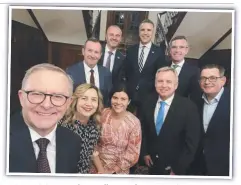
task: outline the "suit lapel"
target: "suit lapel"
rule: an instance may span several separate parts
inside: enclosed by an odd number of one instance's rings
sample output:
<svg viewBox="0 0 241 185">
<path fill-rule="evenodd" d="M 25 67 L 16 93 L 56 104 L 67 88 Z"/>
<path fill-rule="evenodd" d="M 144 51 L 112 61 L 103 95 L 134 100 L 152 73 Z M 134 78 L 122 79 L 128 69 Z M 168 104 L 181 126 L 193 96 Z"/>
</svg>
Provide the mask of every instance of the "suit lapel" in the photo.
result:
<svg viewBox="0 0 241 185">
<path fill-rule="evenodd" d="M 179 81 L 179 84 L 183 84 L 182 83 L 188 79 L 188 76 L 186 75 L 190 74 L 188 72 L 188 65 L 185 61 L 182 67 L 178 77 Z M 178 85 L 180 86 L 182 85 Z"/>
<path fill-rule="evenodd" d="M 100 90 L 104 89 L 104 76 L 102 68 L 102 66 L 96 66 L 98 67 L 99 79 L 99 86 L 100 88 L 98 89 L 102 89 Z"/>
<path fill-rule="evenodd" d="M 144 68 L 146 68 L 150 65 L 152 65 L 155 60 L 153 59 L 155 59 L 156 51 L 155 47 L 152 45 L 154 44 L 152 44 L 148 55 L 144 66 L 142 72 L 146 69 Z"/>
<path fill-rule="evenodd" d="M 102 47 L 102 54 L 100 60 L 98 61 L 98 65 L 99 65 L 103 66 L 105 53 L 105 47 Z"/>
<path fill-rule="evenodd" d="M 155 94 L 151 100 L 150 104 L 151 106 L 149 110 L 149 117 L 151 117 L 147 120 L 151 120 L 150 123 L 150 127 L 151 133 L 155 133 L 157 136 L 156 132 L 155 119 L 155 112 L 156 104 L 158 100 L 158 94 Z"/>
<path fill-rule="evenodd" d="M 120 66 L 121 55 L 120 57 L 121 53 L 117 50 L 116 49 L 115 59 L 114 60 L 114 64 L 112 72 L 113 74 L 116 70 L 117 69 L 118 69 L 119 64 Z"/>
<path fill-rule="evenodd" d="M 66 142 L 64 137 L 62 136 L 61 132 L 61 128 L 58 126 L 56 130 L 56 173 L 60 173 L 64 171 L 62 170 L 67 170 L 67 166 L 65 165 L 69 162 L 65 161 L 67 159 L 66 154 L 66 153 L 70 152 L 72 152 L 67 150 L 68 148 L 68 146 L 66 146 Z"/>
<path fill-rule="evenodd" d="M 221 95 L 220 101 L 219 101 L 215 111 L 214 112 L 214 113 L 209 123 L 206 133 L 207 135 L 210 131 L 215 125 L 216 124 L 220 123 L 223 121 L 218 119 L 220 119 L 219 115 L 220 115 L 224 112 L 228 110 L 226 110 L 227 108 L 227 104 L 226 106 L 224 101 L 225 97 L 225 93 L 227 92 L 223 92 L 222 97 Z"/>
<path fill-rule="evenodd" d="M 174 120 L 176 116 L 174 115 L 176 115 L 175 112 L 175 108 L 178 107 L 178 96 L 174 95 L 173 101 L 172 102 L 170 106 L 166 116 L 163 124 L 159 135 L 161 135 L 161 131 L 171 123 L 175 121 L 176 120 Z"/>
<path fill-rule="evenodd" d="M 14 139 L 16 142 L 16 147 L 18 147 L 19 153 L 19 160 L 27 161 L 26 162 L 26 171 L 35 172 L 37 172 L 37 168 L 36 157 L 34 151 L 32 140 L 30 134 L 30 132 L 25 122 L 24 121 L 22 116 L 20 114 L 20 117 L 16 123 L 16 127 L 11 130 L 11 137 L 16 138 Z"/>
<path fill-rule="evenodd" d="M 139 54 L 138 56 L 139 52 L 139 44 L 138 44 L 133 48 L 133 52 L 132 56 L 133 56 L 131 60 L 132 60 L 134 61 L 130 61 L 134 63 L 134 69 L 139 72 L 139 64 L 138 66 Z"/>
<path fill-rule="evenodd" d="M 77 65 L 79 65 L 79 70 L 80 68 L 79 72 L 80 78 L 78 79 L 82 80 L 77 84 L 81 84 L 86 83 L 86 76 L 84 66 L 84 62 L 81 62 Z"/>
</svg>

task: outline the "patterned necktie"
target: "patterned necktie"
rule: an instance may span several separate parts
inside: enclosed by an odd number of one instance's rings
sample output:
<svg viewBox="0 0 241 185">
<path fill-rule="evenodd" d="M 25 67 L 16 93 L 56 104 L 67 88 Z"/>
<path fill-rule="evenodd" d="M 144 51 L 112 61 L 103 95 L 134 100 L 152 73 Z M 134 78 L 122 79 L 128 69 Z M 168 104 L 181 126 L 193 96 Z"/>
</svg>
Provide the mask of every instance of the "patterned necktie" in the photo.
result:
<svg viewBox="0 0 241 185">
<path fill-rule="evenodd" d="M 90 79 L 90 83 L 93 85 L 95 85 L 94 70 L 92 68 L 90 71 L 91 72 Z"/>
<path fill-rule="evenodd" d="M 140 73 L 141 72 L 144 66 L 143 64 L 144 58 L 144 52 L 145 46 L 142 46 L 142 48 L 140 56 L 138 61 L 139 69 Z"/>
<path fill-rule="evenodd" d="M 173 67 L 172 68 L 176 70 L 177 67 L 179 67 L 179 65 L 175 64 L 171 66 Z"/>
<path fill-rule="evenodd" d="M 41 138 L 36 141 L 36 142 L 38 145 L 40 150 L 38 155 L 37 162 L 37 172 L 40 173 L 51 173 L 51 172 L 49 164 L 47 157 L 47 153 L 46 148 L 47 150 L 47 145 L 49 144 L 49 140 L 45 138 Z"/>
<path fill-rule="evenodd" d="M 156 131 L 157 135 L 159 135 L 162 125 L 163 125 L 164 117 L 165 104 L 167 104 L 163 101 L 161 101 L 160 104 L 160 106 L 156 121 Z"/>
<path fill-rule="evenodd" d="M 111 57 L 113 53 L 110 51 L 108 51 L 109 54 L 107 60 L 105 68 L 106 67 L 107 68 L 111 71 L 110 67 L 111 61 Z"/>
</svg>

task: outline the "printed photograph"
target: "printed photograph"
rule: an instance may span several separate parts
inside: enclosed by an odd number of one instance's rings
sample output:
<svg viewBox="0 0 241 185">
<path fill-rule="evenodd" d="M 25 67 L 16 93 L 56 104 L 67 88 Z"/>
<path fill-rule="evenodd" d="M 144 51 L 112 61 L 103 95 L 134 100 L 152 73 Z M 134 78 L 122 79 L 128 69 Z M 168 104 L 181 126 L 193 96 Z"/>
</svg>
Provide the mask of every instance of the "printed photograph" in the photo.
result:
<svg viewBox="0 0 241 185">
<path fill-rule="evenodd" d="M 101 176 L 126 177 L 192 177 L 196 178 L 211 177 L 232 179 L 233 129 L 233 103 L 234 33 L 234 10 L 186 9 L 154 9 L 136 8 L 131 9 L 117 8 L 103 9 L 99 8 L 67 7 L 9 6 L 9 65 L 10 79 L 8 79 L 10 102 L 8 119 L 7 163 L 6 175 L 31 175 L 35 174 L 46 175 L 89 174 Z"/>
</svg>

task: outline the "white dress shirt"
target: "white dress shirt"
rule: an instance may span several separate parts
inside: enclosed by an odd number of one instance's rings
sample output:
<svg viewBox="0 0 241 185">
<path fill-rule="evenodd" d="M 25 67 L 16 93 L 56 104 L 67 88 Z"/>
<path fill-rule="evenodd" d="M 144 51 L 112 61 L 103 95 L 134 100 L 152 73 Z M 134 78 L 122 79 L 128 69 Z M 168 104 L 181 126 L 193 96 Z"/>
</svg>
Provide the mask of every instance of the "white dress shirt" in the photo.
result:
<svg viewBox="0 0 241 185">
<path fill-rule="evenodd" d="M 85 62 L 84 60 L 84 66 L 86 81 L 86 83 L 90 83 L 90 78 L 91 74 L 90 70 L 93 69 L 94 71 L 95 86 L 99 88 L 99 78 L 98 67 L 96 64 L 94 68 L 90 68 Z"/>
<path fill-rule="evenodd" d="M 106 67 L 107 59 L 109 55 L 109 51 L 110 51 L 108 47 L 107 48 L 107 44 L 106 44 L 104 57 L 103 62 L 103 66 Z M 110 72 L 112 72 L 114 64 L 115 54 L 116 54 L 116 50 L 110 52 L 114 53 L 111 55 L 110 70 Z"/>
<path fill-rule="evenodd" d="M 179 75 L 185 61 L 186 60 L 182 60 L 180 63 L 176 64 L 172 62 L 171 68 L 172 67 L 175 65 L 177 65 L 179 66 L 175 68 L 177 69 L 175 69 L 178 75 Z"/>
<path fill-rule="evenodd" d="M 166 116 L 168 112 L 174 97 L 174 93 L 172 96 L 168 98 L 164 101 L 165 103 L 164 113 L 164 117 L 163 122 L 165 121 Z M 156 104 L 154 115 L 155 126 L 156 125 L 156 121 L 160 107 L 160 102 L 163 101 L 159 96 L 157 103 Z"/>
<path fill-rule="evenodd" d="M 47 147 L 47 157 L 49 164 L 51 172 L 51 173 L 55 173 L 56 171 L 56 133 L 57 123 L 55 127 L 48 135 L 47 134 L 44 138 L 48 139 L 50 141 Z M 31 138 L 33 145 L 34 150 L 36 158 L 37 160 L 40 149 L 38 145 L 35 141 L 43 137 L 41 136 L 34 130 L 29 126 L 28 126 L 30 133 Z"/>
<path fill-rule="evenodd" d="M 143 68 L 146 62 L 146 60 L 149 54 L 152 44 L 152 42 L 150 42 L 144 46 L 146 46 L 144 49 L 144 53 L 143 66 Z M 139 45 L 138 60 L 138 62 L 141 54 L 142 48 L 144 45 L 140 43 Z"/>
<path fill-rule="evenodd" d="M 203 116 L 203 124 L 205 132 L 206 132 L 209 125 L 211 119 L 216 109 L 220 99 L 223 93 L 224 89 L 223 87 L 218 94 L 209 102 L 206 97 L 204 93 L 202 96 L 203 100 L 204 98 Z"/>
</svg>

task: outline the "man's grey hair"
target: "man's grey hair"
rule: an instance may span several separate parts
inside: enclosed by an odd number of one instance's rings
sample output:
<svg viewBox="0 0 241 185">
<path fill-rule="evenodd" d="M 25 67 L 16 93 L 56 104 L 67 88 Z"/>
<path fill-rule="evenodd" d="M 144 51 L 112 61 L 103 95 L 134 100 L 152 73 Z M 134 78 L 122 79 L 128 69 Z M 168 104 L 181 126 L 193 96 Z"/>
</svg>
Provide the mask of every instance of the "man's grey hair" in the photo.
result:
<svg viewBox="0 0 241 185">
<path fill-rule="evenodd" d="M 176 80 L 177 84 L 178 82 L 178 75 L 175 69 L 171 67 L 167 66 L 165 67 L 159 68 L 156 73 L 156 77 L 157 79 L 157 75 L 161 72 L 168 72 L 169 71 L 174 73 Z"/>
<path fill-rule="evenodd" d="M 34 73 L 35 72 L 42 70 L 54 71 L 62 74 L 68 79 L 69 85 L 69 92 L 71 97 L 73 93 L 73 81 L 69 75 L 62 69 L 61 68 L 56 66 L 52 64 L 46 63 L 40 63 L 42 64 L 38 64 L 33 66 L 27 70 L 24 77 L 22 81 L 22 89 L 24 89 L 26 85 L 28 78 L 29 80 L 30 75 Z"/>
</svg>

